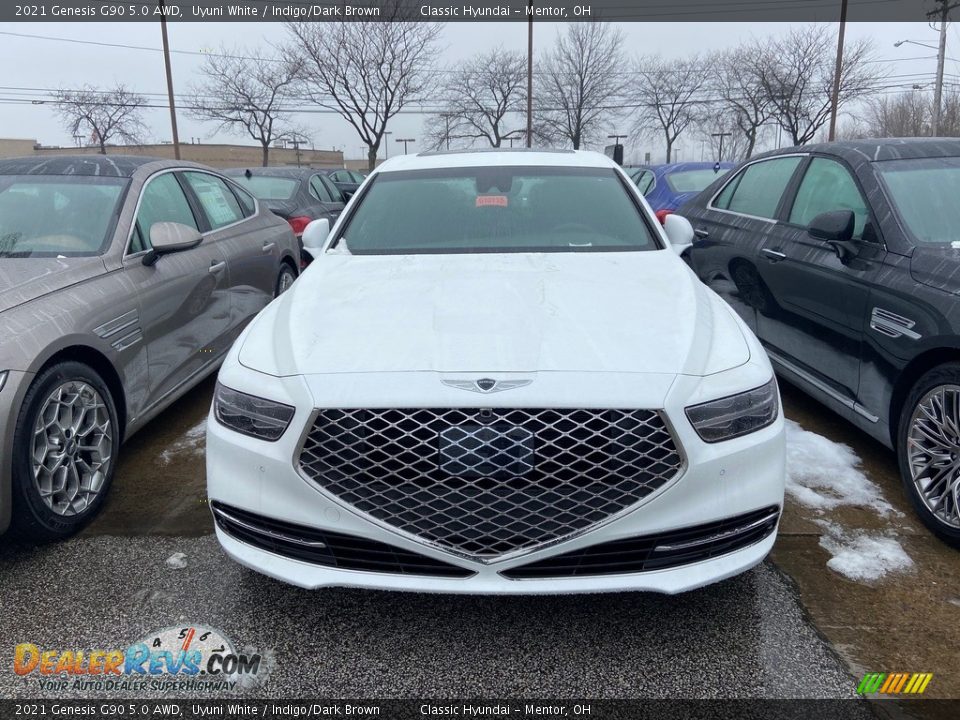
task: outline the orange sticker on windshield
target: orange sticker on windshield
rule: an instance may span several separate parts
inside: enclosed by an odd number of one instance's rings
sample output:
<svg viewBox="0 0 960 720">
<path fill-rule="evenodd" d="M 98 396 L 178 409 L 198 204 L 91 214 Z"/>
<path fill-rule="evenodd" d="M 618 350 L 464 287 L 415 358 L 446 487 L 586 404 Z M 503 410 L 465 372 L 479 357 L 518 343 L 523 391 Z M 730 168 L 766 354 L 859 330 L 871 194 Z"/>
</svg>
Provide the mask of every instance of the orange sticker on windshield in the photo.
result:
<svg viewBox="0 0 960 720">
<path fill-rule="evenodd" d="M 508 207 L 508 198 L 504 195 L 482 195 L 476 197 L 476 207 L 490 207 L 488 206 L 504 207 Z"/>
</svg>

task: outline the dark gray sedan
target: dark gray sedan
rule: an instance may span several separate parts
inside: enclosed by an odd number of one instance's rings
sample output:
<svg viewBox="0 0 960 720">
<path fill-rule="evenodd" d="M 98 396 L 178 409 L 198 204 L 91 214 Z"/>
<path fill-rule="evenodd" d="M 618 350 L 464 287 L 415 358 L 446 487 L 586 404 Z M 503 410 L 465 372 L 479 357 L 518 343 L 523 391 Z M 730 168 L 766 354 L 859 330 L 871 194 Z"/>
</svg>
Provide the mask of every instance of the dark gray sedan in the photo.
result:
<svg viewBox="0 0 960 720">
<path fill-rule="evenodd" d="M 0 161 L 0 533 L 10 526 L 20 537 L 54 539 L 72 534 L 96 513 L 112 480 L 120 444 L 217 367 L 248 321 L 296 279 L 300 261 L 298 244 L 288 224 L 264 208 L 245 190 L 205 166 L 139 157 L 64 156 Z"/>
</svg>

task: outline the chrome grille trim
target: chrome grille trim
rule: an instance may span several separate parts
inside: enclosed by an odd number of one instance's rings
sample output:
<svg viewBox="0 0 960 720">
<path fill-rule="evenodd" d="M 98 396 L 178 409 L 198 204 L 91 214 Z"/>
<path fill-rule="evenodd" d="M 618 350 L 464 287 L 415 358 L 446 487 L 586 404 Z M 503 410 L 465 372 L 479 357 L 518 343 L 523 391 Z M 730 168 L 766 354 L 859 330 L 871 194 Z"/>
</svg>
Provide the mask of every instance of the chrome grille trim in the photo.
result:
<svg viewBox="0 0 960 720">
<path fill-rule="evenodd" d="M 521 409 L 499 408 L 380 409 L 316 409 L 306 429 L 294 460 L 300 474 L 342 505 L 392 531 L 425 544 L 481 562 L 502 561 L 570 539 L 621 517 L 678 478 L 686 464 L 667 420 L 659 411 L 638 409 Z M 481 437 L 486 458 L 465 466 L 468 471 L 457 476 L 444 471 L 460 465 L 442 456 L 441 437 L 446 429 L 466 427 L 466 432 L 445 434 L 447 438 Z M 517 428 L 533 437 L 532 457 L 527 442 L 516 439 Z M 493 432 L 476 432 L 478 425 Z"/>
</svg>

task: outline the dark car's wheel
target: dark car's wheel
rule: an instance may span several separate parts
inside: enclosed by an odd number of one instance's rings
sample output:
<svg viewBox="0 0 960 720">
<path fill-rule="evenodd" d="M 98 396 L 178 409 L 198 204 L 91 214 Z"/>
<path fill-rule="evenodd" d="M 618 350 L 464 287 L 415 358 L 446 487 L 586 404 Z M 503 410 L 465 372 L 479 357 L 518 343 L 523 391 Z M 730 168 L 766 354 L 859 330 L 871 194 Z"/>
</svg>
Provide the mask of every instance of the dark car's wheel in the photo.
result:
<svg viewBox="0 0 960 720">
<path fill-rule="evenodd" d="M 923 522 L 933 533 L 952 546 L 960 549 L 960 363 L 949 363 L 930 370 L 917 381 L 907 397 L 899 418 L 897 442 L 900 470 L 905 489 L 913 505 Z"/>
<path fill-rule="evenodd" d="M 731 278 L 744 302 L 762 314 L 769 315 L 773 314 L 778 306 L 772 294 L 754 266 L 744 261 L 733 262 L 731 269 Z"/>
<path fill-rule="evenodd" d="M 291 287 L 297 276 L 295 272 L 291 266 L 283 262 L 275 284 L 275 298 L 282 294 Z"/>
<path fill-rule="evenodd" d="M 13 450 L 13 479 L 12 532 L 18 537 L 35 541 L 45 541 L 65 538 L 82 528 L 96 513 L 103 502 L 113 477 L 120 440 L 116 408 L 110 391 L 100 376 L 88 366 L 75 362 L 64 362 L 47 369 L 36 378 L 26 395 L 15 428 Z"/>
</svg>

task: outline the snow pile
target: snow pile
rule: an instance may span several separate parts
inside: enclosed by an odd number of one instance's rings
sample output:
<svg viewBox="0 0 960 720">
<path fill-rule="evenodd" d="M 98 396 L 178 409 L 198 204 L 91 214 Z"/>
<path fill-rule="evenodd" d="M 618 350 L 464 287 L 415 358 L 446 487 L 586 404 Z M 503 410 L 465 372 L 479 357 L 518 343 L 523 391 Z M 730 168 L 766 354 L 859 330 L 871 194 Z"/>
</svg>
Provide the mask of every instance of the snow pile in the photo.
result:
<svg viewBox="0 0 960 720">
<path fill-rule="evenodd" d="M 189 456 L 203 456 L 205 449 L 206 417 L 201 422 L 191 428 L 179 439 L 162 452 L 159 457 L 161 464 L 167 465 L 176 457 L 181 454 Z"/>
<path fill-rule="evenodd" d="M 786 490 L 795 499 L 803 505 L 819 510 L 828 510 L 843 505 L 852 505 L 868 507 L 883 515 L 897 512 L 883 497 L 879 487 L 868 478 L 859 468 L 861 461 L 850 447 L 804 429 L 797 422 L 787 419 L 786 424 L 787 452 L 787 467 Z"/>
<path fill-rule="evenodd" d="M 830 569 L 855 581 L 875 581 L 890 572 L 905 571 L 913 566 L 913 562 L 896 539 L 890 537 L 872 536 L 866 533 L 858 533 L 853 536 L 847 536 L 834 527 L 828 526 L 827 533 L 820 538 L 820 545 L 833 556 L 826 564 Z"/>
<path fill-rule="evenodd" d="M 169 557 L 165 562 L 167 566 L 173 569 L 182 569 L 187 567 L 187 556 L 181 552 L 176 552 Z"/>
</svg>

